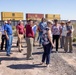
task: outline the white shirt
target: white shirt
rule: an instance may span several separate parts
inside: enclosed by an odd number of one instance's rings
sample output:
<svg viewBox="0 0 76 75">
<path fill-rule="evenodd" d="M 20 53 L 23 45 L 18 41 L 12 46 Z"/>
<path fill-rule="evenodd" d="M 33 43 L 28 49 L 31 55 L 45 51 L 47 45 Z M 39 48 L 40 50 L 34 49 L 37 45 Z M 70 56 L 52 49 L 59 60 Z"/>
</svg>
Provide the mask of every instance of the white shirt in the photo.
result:
<svg viewBox="0 0 76 75">
<path fill-rule="evenodd" d="M 4 30 L 4 25 L 3 24 L 1 28 L 0 29 L 0 30 L 2 33 L 2 35 L 5 35 Z"/>
<path fill-rule="evenodd" d="M 61 35 L 64 36 L 68 35 L 67 34 L 67 29 L 65 24 L 63 27 L 62 25 L 62 31 Z"/>
</svg>

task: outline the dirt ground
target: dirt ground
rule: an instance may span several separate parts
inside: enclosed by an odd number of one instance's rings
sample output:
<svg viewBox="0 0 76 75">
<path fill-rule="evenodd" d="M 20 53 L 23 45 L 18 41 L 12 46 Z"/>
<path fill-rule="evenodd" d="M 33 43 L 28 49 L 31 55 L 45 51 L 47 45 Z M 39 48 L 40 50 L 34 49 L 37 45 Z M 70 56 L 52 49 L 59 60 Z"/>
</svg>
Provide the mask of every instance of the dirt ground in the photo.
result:
<svg viewBox="0 0 76 75">
<path fill-rule="evenodd" d="M 50 67 L 47 68 L 45 65 L 44 63 L 44 65 L 40 65 L 42 56 L 43 50 L 41 47 L 37 46 L 34 47 L 33 52 L 33 58 L 35 59 L 31 60 L 26 60 L 26 52 L 27 48 L 26 43 L 23 43 L 23 49 L 22 53 L 19 53 L 18 51 L 18 47 L 17 49 L 16 43 L 17 39 L 15 38 L 14 37 L 12 49 L 12 53 L 10 57 L 6 56 L 6 52 L 4 51 L 0 51 L 0 58 L 1 62 L 0 69 L 0 75 L 76 75 L 76 47 L 75 43 L 73 47 L 74 48 L 73 53 L 64 53 L 64 50 L 63 49 L 59 49 L 59 52 L 57 53 L 55 53 L 55 49 L 54 48 L 51 54 L 51 60 Z"/>
</svg>

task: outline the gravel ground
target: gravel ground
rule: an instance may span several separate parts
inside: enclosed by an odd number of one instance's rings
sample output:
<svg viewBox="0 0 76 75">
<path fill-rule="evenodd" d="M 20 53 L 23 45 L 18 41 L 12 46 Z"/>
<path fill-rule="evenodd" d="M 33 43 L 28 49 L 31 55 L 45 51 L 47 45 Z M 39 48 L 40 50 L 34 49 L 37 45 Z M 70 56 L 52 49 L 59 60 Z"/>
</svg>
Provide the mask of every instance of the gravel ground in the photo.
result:
<svg viewBox="0 0 76 75">
<path fill-rule="evenodd" d="M 6 53 L 5 51 L 1 52 L 0 53 L 0 58 L 1 62 L 0 69 L 0 75 L 76 75 L 76 55 L 75 46 L 74 48 L 74 52 L 72 53 L 64 53 L 63 49 L 59 49 L 59 53 L 55 53 L 54 51 L 56 50 L 54 48 L 53 51 L 51 55 L 51 60 L 50 67 L 46 68 L 48 67 L 45 67 L 45 63 L 44 65 L 40 65 L 41 60 L 43 51 L 43 49 L 38 47 L 39 46 L 34 47 L 33 56 L 34 60 L 26 60 L 26 50 L 27 46 L 26 48 L 26 43 L 23 44 L 23 49 L 25 49 L 21 52 L 23 53 L 19 53 L 18 51 L 18 47 L 17 49 L 15 42 L 16 44 L 16 38 L 14 38 L 12 50 L 13 55 L 12 53 L 10 57 L 8 57 L 7 58 Z"/>
</svg>

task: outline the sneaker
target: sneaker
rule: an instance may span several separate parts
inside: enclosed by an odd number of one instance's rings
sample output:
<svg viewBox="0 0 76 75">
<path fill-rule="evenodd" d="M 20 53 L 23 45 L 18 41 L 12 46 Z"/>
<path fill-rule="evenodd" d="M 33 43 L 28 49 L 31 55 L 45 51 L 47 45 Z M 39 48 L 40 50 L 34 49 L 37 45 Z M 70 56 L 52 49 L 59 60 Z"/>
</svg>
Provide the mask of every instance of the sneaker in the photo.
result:
<svg viewBox="0 0 76 75">
<path fill-rule="evenodd" d="M 35 47 L 35 44 L 32 45 Z"/>
<path fill-rule="evenodd" d="M 10 56 L 10 54 L 7 54 L 7 56 Z"/>
<path fill-rule="evenodd" d="M 23 51 L 23 48 L 20 50 Z"/>
<path fill-rule="evenodd" d="M 43 65 L 44 63 L 45 62 L 41 62 L 40 65 Z"/>
<path fill-rule="evenodd" d="M 35 58 L 29 57 L 31 58 L 26 58 L 26 60 L 33 60 Z"/>
<path fill-rule="evenodd" d="M 12 53 L 13 52 L 9 53 L 12 54 Z"/>
<path fill-rule="evenodd" d="M 49 67 L 51 66 L 48 64 L 46 64 L 47 69 Z"/>
<path fill-rule="evenodd" d="M 67 51 L 65 51 L 63 52 L 67 53 Z"/>
<path fill-rule="evenodd" d="M 74 53 L 71 51 L 69 51 L 69 53 Z"/>
<path fill-rule="evenodd" d="M 19 50 L 20 53 L 23 51 Z"/>
<path fill-rule="evenodd" d="M 59 47 L 62 48 L 64 47 Z"/>
<path fill-rule="evenodd" d="M 55 52 L 58 53 L 58 51 Z"/>
</svg>

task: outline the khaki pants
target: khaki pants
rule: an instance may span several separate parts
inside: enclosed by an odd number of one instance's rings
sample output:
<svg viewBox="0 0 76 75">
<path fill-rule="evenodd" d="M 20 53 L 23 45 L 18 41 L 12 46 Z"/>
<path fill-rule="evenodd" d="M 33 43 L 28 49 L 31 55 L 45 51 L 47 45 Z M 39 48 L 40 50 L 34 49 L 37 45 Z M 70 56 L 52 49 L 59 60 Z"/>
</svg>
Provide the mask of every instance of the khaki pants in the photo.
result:
<svg viewBox="0 0 76 75">
<path fill-rule="evenodd" d="M 33 38 L 26 38 L 27 46 L 27 58 L 28 58 L 32 57 L 33 45 Z"/>
<path fill-rule="evenodd" d="M 33 40 L 33 45 L 35 45 L 36 39 L 36 35 L 35 33 Z"/>
<path fill-rule="evenodd" d="M 18 44 L 18 49 L 21 50 L 22 49 L 21 45 L 22 45 L 23 34 L 19 34 L 18 40 L 19 46 Z"/>
<path fill-rule="evenodd" d="M 61 36 L 60 41 L 60 47 L 63 48 L 65 43 L 65 36 Z"/>
<path fill-rule="evenodd" d="M 72 37 L 68 36 L 66 37 L 65 38 L 65 42 L 64 49 L 67 53 L 68 49 L 69 48 L 69 52 L 72 52 L 73 48 L 72 47 Z M 69 46 L 70 47 L 68 47 L 68 46 Z"/>
</svg>

